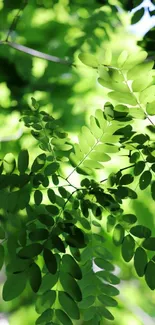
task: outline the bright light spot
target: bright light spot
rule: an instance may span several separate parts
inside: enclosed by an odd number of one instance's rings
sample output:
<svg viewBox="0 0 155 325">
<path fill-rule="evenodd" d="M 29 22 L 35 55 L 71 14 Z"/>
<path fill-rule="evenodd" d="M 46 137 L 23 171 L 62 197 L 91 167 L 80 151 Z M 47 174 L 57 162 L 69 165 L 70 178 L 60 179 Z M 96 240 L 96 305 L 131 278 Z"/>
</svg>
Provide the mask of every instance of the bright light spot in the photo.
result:
<svg viewBox="0 0 155 325">
<path fill-rule="evenodd" d="M 44 60 L 37 58 L 33 58 L 33 65 L 32 72 L 33 76 L 37 78 L 41 78 L 44 74 L 45 70 L 48 65 L 48 62 L 45 60 Z"/>
<path fill-rule="evenodd" d="M 10 93 L 11 93 L 5 82 L 1 83 L 0 84 L 0 106 L 3 106 L 1 107 L 6 108 L 10 107 Z"/>
<path fill-rule="evenodd" d="M 44 9 L 43 8 L 39 9 L 35 10 L 35 11 L 32 21 L 32 26 L 36 26 L 40 25 L 39 26 L 49 22 L 51 22 L 54 17 L 54 14 L 52 9 Z"/>
</svg>

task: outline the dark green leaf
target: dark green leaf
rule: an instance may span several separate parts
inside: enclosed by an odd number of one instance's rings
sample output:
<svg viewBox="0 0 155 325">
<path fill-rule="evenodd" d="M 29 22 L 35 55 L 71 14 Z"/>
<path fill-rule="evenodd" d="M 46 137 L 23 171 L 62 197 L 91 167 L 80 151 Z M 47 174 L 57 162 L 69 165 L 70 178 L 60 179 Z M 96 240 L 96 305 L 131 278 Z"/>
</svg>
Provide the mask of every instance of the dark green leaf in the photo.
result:
<svg viewBox="0 0 155 325">
<path fill-rule="evenodd" d="M 112 215 L 109 215 L 107 218 L 107 232 L 110 232 L 113 228 L 116 222 L 116 218 Z"/>
<path fill-rule="evenodd" d="M 139 246 L 136 250 L 134 258 L 134 263 L 135 269 L 139 277 L 142 277 L 144 275 L 147 262 L 147 255 L 144 249 L 140 247 Z"/>
<path fill-rule="evenodd" d="M 49 188 L 47 192 L 48 197 L 51 203 L 54 203 L 52 204 L 56 203 L 56 196 L 54 191 L 50 188 Z"/>
<path fill-rule="evenodd" d="M 145 189 L 150 185 L 152 177 L 152 173 L 148 170 L 147 170 L 143 172 L 140 177 L 139 182 L 139 186 L 141 190 L 144 190 Z"/>
<path fill-rule="evenodd" d="M 44 311 L 40 317 L 39 315 L 39 317 L 36 321 L 36 325 L 43 324 L 51 321 L 53 316 L 53 311 L 52 309 L 48 309 Z"/>
<path fill-rule="evenodd" d="M 33 243 L 35 244 L 31 244 L 22 248 L 18 253 L 18 256 L 22 258 L 32 258 L 38 255 L 42 252 L 43 247 L 42 245 L 38 243 Z"/>
<path fill-rule="evenodd" d="M 114 266 L 108 261 L 101 258 L 95 258 L 94 261 L 97 266 L 108 271 L 113 271 L 114 270 Z"/>
<path fill-rule="evenodd" d="M 80 268 L 76 261 L 75 261 L 71 255 L 67 254 L 65 254 L 64 256 L 63 254 L 62 261 L 62 266 L 64 271 L 69 273 L 75 278 L 80 280 L 82 277 L 82 273 Z"/>
<path fill-rule="evenodd" d="M 111 284 L 115 284 L 115 285 L 120 283 L 120 279 L 115 275 L 106 271 L 99 271 L 95 273 L 95 275 L 103 279 Z"/>
<path fill-rule="evenodd" d="M 151 195 L 153 200 L 155 200 L 155 182 L 154 180 L 151 184 Z"/>
<path fill-rule="evenodd" d="M 61 309 L 56 309 L 55 312 L 57 318 L 60 322 L 61 324 L 66 325 L 73 325 L 72 321 L 71 320 L 64 311 L 60 310 Z"/>
<path fill-rule="evenodd" d="M 40 190 L 36 190 L 34 193 L 34 201 L 36 205 L 40 205 L 42 201 L 43 197 L 43 195 L 41 191 Z"/>
<path fill-rule="evenodd" d="M 34 230 L 29 233 L 29 238 L 30 240 L 35 242 L 37 241 L 41 241 L 47 239 L 49 234 L 48 230 L 43 228 L 38 228 Z"/>
<path fill-rule="evenodd" d="M 148 237 L 150 238 L 145 239 L 142 244 L 144 248 L 151 251 L 155 251 L 155 237 Z"/>
<path fill-rule="evenodd" d="M 124 174 L 120 180 L 120 184 L 123 185 L 127 185 L 133 182 L 134 178 L 131 174 L 126 174 L 125 176 Z"/>
<path fill-rule="evenodd" d="M 54 173 L 58 170 L 59 166 L 59 163 L 57 162 L 53 162 L 51 163 L 45 167 L 44 173 L 46 176 L 50 176 L 54 174 L 56 174 Z"/>
<path fill-rule="evenodd" d="M 46 205 L 45 207 L 48 212 L 54 216 L 54 215 L 58 215 L 59 214 L 59 210 L 57 206 L 55 205 Z"/>
<path fill-rule="evenodd" d="M 121 249 L 123 259 L 127 262 L 129 262 L 132 258 L 134 254 L 135 246 L 135 242 L 132 236 L 131 235 L 127 235 L 126 237 L 125 235 L 122 245 L 122 251 Z"/>
<path fill-rule="evenodd" d="M 135 236 L 139 238 L 147 238 L 151 236 L 151 230 L 148 228 L 144 226 L 140 225 L 137 225 L 135 226 L 130 229 L 130 233 Z"/>
<path fill-rule="evenodd" d="M 18 158 L 18 169 L 21 174 L 24 174 L 27 168 L 28 168 L 29 160 L 29 155 L 27 150 L 26 149 L 21 151 L 20 152 Z"/>
<path fill-rule="evenodd" d="M 30 284 L 32 289 L 35 293 L 38 292 L 39 288 L 40 287 L 42 278 L 41 277 L 41 271 L 39 267 L 36 263 L 34 263 L 30 266 L 29 271 L 29 278 Z"/>
<path fill-rule="evenodd" d="M 24 290 L 26 285 L 27 279 L 26 275 L 23 271 L 22 273 L 14 274 L 9 275 L 3 287 L 3 293 L 2 291 L 3 298 L 5 301 L 9 301 L 19 296 Z"/>
<path fill-rule="evenodd" d="M 59 290 L 58 297 L 59 301 L 64 310 L 69 316 L 70 317 L 73 319 L 78 319 L 76 320 L 80 319 L 80 315 L 79 310 L 77 305 L 68 293 L 60 291 Z"/>
<path fill-rule="evenodd" d="M 57 261 L 55 256 L 50 250 L 45 248 L 43 252 L 43 255 L 45 263 L 47 268 L 50 273 L 55 274 L 57 271 Z"/>
<path fill-rule="evenodd" d="M 123 227 L 119 224 L 117 224 L 114 229 L 113 234 L 113 241 L 116 246 L 118 246 L 122 244 L 124 237 L 125 232 Z"/>
<path fill-rule="evenodd" d="M 155 288 L 155 263 L 153 261 L 149 261 L 146 267 L 145 274 L 145 278 L 146 282 L 151 290 L 154 290 Z"/>
<path fill-rule="evenodd" d="M 46 310 L 50 308 L 54 303 L 56 298 L 56 291 L 52 290 L 49 290 L 45 292 L 41 295 L 39 295 L 36 301 L 35 308 L 37 312 L 37 313 L 41 314 Z"/>
<path fill-rule="evenodd" d="M 95 298 L 92 294 L 91 296 L 87 296 L 86 298 L 82 299 L 81 303 L 80 301 L 78 305 L 80 308 L 81 309 L 86 309 L 90 307 L 92 304 L 93 306 L 94 300 L 95 302 Z"/>
<path fill-rule="evenodd" d="M 100 314 L 105 318 L 109 320 L 114 320 L 114 317 L 109 310 L 102 306 L 100 307 L 98 307 L 97 310 L 99 314 Z"/>
<path fill-rule="evenodd" d="M 60 275 L 60 281 L 63 288 L 73 299 L 77 301 L 81 301 L 82 299 L 82 294 L 80 288 L 74 278 L 68 273 L 62 272 L 61 270 Z"/>
<path fill-rule="evenodd" d="M 135 24 L 138 23 L 139 20 L 143 17 L 144 13 L 144 8 L 142 8 L 140 9 L 135 12 L 134 13 L 131 20 L 131 24 Z"/>
<path fill-rule="evenodd" d="M 44 167 L 45 163 L 46 157 L 45 153 L 38 155 L 35 159 L 31 167 L 31 171 L 33 172 L 37 172 Z"/>
<path fill-rule="evenodd" d="M 50 227 L 54 225 L 54 221 L 52 217 L 46 214 L 42 214 L 38 216 L 38 219 L 40 222 L 48 227 Z"/>
<path fill-rule="evenodd" d="M 122 221 L 127 222 L 125 223 L 133 224 L 137 221 L 137 217 L 133 214 L 124 214 L 122 217 Z"/>
<path fill-rule="evenodd" d="M 49 273 L 48 273 L 43 276 L 41 285 L 39 289 L 39 293 L 43 293 L 49 290 L 50 289 L 57 283 L 58 279 L 58 273 L 53 274 Z"/>
<path fill-rule="evenodd" d="M 98 299 L 103 305 L 111 307 L 109 306 L 113 307 L 116 307 L 118 303 L 117 302 L 116 300 L 111 297 L 110 297 L 106 295 L 102 294 L 103 295 L 100 295 L 97 297 Z"/>
<path fill-rule="evenodd" d="M 135 166 L 134 169 L 134 174 L 135 176 L 139 176 L 143 171 L 145 167 L 145 162 L 143 161 L 138 161 Z"/>
</svg>

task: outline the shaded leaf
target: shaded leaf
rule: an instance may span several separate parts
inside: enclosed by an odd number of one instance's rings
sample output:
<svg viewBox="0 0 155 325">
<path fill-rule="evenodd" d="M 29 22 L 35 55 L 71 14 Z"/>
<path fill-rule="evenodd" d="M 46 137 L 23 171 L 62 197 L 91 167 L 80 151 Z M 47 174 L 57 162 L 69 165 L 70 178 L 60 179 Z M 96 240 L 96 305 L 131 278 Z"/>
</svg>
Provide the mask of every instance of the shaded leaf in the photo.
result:
<svg viewBox="0 0 155 325">
<path fill-rule="evenodd" d="M 41 271 L 39 267 L 36 263 L 34 263 L 30 266 L 29 271 L 29 278 L 30 284 L 32 289 L 35 293 L 38 292 L 39 288 L 40 287 L 42 278 L 41 277 Z"/>
<path fill-rule="evenodd" d="M 147 262 L 147 255 L 144 249 L 140 247 L 138 247 L 135 252 L 134 259 L 134 266 L 137 273 L 139 277 L 142 277 L 144 275 Z"/>
<path fill-rule="evenodd" d="M 66 325 L 73 325 L 73 324 L 71 320 L 64 311 L 60 310 L 61 309 L 56 309 L 55 312 L 55 314 L 57 318 L 60 322 L 61 324 Z"/>
<path fill-rule="evenodd" d="M 79 309 L 77 305 L 71 297 L 70 295 L 65 292 L 59 291 L 58 294 L 58 298 L 60 303 L 64 310 L 68 315 L 70 317 L 73 319 L 78 319 L 76 320 L 80 319 L 80 316 Z"/>
<path fill-rule="evenodd" d="M 145 239 L 142 244 L 142 246 L 146 249 L 151 251 L 155 251 L 155 237 L 150 237 L 146 239 Z"/>
<path fill-rule="evenodd" d="M 47 268 L 50 273 L 55 274 L 57 271 L 57 261 L 55 255 L 48 249 L 44 248 L 43 255 L 45 263 Z"/>
<path fill-rule="evenodd" d="M 68 273 L 66 273 L 62 271 L 60 271 L 60 281 L 63 288 L 71 297 L 77 301 L 81 301 L 82 299 L 82 294 L 80 288 L 74 278 Z"/>
<path fill-rule="evenodd" d="M 139 238 L 147 238 L 151 236 L 151 230 L 148 228 L 144 226 L 140 225 L 137 225 L 135 226 L 130 229 L 130 233 L 135 236 Z"/>
<path fill-rule="evenodd" d="M 123 227 L 119 224 L 117 224 L 114 229 L 113 234 L 113 241 L 116 246 L 118 246 L 122 244 L 124 237 L 125 232 Z"/>
<path fill-rule="evenodd" d="M 154 290 L 155 288 L 155 278 L 154 273 L 155 275 L 155 263 L 153 261 L 149 261 L 146 267 L 145 274 L 145 278 L 146 282 L 151 290 Z"/>
<path fill-rule="evenodd" d="M 148 170 L 147 170 L 143 172 L 140 177 L 139 182 L 139 186 L 141 190 L 144 190 L 145 189 L 150 185 L 152 177 L 152 173 Z"/>
<path fill-rule="evenodd" d="M 24 290 L 26 285 L 27 279 L 26 275 L 23 271 L 22 273 L 14 274 L 9 275 L 3 287 L 3 293 L 2 291 L 3 298 L 5 301 L 9 301 L 12 300 L 20 295 Z"/>
<path fill-rule="evenodd" d="M 29 155 L 27 150 L 26 149 L 21 151 L 20 152 L 18 158 L 18 169 L 21 174 L 24 174 L 28 167 L 29 161 Z"/>
<path fill-rule="evenodd" d="M 134 254 L 135 244 L 135 242 L 132 236 L 130 235 L 126 235 L 128 236 L 125 236 L 122 244 L 122 248 L 121 250 L 123 259 L 127 262 L 129 262 L 132 258 Z"/>
</svg>

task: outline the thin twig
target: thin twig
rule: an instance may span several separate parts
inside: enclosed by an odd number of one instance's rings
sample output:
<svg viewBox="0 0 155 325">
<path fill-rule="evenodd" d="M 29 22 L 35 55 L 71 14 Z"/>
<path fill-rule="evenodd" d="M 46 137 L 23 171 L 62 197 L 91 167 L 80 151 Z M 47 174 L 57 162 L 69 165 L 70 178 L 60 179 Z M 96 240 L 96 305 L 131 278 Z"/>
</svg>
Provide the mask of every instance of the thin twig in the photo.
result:
<svg viewBox="0 0 155 325">
<path fill-rule="evenodd" d="M 7 35 L 6 38 L 6 42 L 8 42 L 8 40 L 12 31 L 15 30 L 17 23 L 21 15 L 20 15 L 23 11 L 27 5 L 28 4 L 28 0 L 23 0 L 23 4 L 22 2 L 21 5 L 19 9 L 12 22 Z"/>
</svg>

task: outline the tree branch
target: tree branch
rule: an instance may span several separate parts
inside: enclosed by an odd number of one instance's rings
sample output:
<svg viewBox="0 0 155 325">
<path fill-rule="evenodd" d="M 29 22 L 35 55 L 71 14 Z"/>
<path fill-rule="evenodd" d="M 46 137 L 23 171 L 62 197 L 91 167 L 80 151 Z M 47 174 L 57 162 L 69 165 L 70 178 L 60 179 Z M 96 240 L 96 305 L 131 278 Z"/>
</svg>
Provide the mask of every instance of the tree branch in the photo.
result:
<svg viewBox="0 0 155 325">
<path fill-rule="evenodd" d="M 28 4 L 28 0 L 23 0 L 23 4 L 22 2 L 21 5 L 19 9 L 12 22 L 7 35 L 6 38 L 6 40 L 4 41 L 8 42 L 8 40 L 12 31 L 15 30 L 17 24 L 19 19 L 20 19 L 21 14 L 27 5 Z"/>
</svg>

